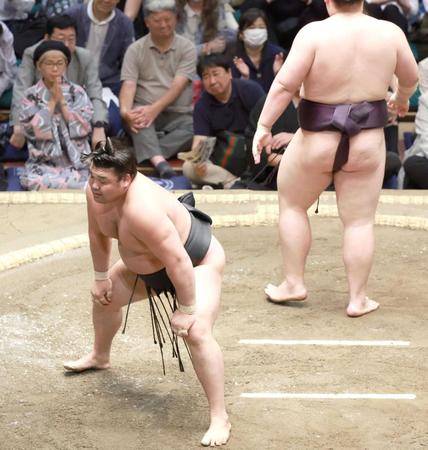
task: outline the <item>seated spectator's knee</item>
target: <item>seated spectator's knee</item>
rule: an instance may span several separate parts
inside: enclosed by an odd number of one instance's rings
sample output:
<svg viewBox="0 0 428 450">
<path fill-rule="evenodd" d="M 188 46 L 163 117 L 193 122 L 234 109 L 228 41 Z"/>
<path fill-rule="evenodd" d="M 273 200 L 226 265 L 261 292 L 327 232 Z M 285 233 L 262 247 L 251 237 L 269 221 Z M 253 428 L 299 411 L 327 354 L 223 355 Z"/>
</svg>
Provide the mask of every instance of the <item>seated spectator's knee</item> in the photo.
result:
<svg viewBox="0 0 428 450">
<path fill-rule="evenodd" d="M 182 168 L 183 174 L 184 176 L 194 182 L 195 182 L 197 178 L 196 175 L 193 163 L 189 161 L 185 161 L 183 164 Z"/>
<path fill-rule="evenodd" d="M 424 158 L 422 158 L 419 156 L 413 155 L 415 156 L 411 156 L 404 161 L 403 165 L 404 171 L 405 169 L 406 174 L 410 175 L 413 173 L 414 169 L 419 167 L 423 161 Z"/>
</svg>

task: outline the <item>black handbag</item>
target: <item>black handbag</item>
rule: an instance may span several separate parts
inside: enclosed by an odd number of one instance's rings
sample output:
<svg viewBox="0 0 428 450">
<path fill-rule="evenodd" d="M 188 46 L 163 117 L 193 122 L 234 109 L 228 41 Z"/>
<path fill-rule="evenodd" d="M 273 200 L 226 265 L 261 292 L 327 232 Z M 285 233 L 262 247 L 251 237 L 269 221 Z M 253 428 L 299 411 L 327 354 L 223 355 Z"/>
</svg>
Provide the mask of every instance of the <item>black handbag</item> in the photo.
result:
<svg viewBox="0 0 428 450">
<path fill-rule="evenodd" d="M 210 159 L 215 164 L 223 168 L 238 177 L 244 173 L 248 166 L 249 160 L 249 156 L 246 148 L 245 137 L 242 135 L 227 131 L 222 131 L 216 135 L 217 140 L 212 154 Z"/>
</svg>

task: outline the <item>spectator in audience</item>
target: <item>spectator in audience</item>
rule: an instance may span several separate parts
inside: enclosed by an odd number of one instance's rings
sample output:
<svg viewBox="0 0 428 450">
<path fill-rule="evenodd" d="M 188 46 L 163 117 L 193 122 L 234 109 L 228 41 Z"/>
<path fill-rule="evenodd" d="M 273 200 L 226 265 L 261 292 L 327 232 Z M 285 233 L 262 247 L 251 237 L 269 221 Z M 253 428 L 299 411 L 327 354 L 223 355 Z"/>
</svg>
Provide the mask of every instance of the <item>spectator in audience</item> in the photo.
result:
<svg viewBox="0 0 428 450">
<path fill-rule="evenodd" d="M 232 73 L 233 77 L 254 80 L 267 92 L 284 61 L 284 49 L 268 42 L 267 23 L 267 18 L 265 13 L 261 9 L 251 8 L 241 15 L 239 22 L 239 29 L 236 47 L 235 56 L 233 60 Z"/>
<path fill-rule="evenodd" d="M 119 0 L 91 0 L 86 4 L 81 4 L 69 9 L 66 13 L 76 20 L 77 26 L 77 45 L 86 48 L 91 52 L 92 56 L 99 64 L 99 74 L 103 87 L 107 87 L 111 89 L 114 94 L 118 95 L 120 88 L 120 73 L 123 60 L 126 51 L 129 46 L 134 40 L 134 30 L 132 22 L 125 14 L 116 7 Z"/>
<path fill-rule="evenodd" d="M 414 143 L 407 151 L 403 165 L 405 173 L 404 188 L 411 189 L 428 189 L 428 92 L 424 92 L 419 98 L 419 104 L 415 120 L 416 137 Z"/>
<path fill-rule="evenodd" d="M 92 121 L 93 128 L 92 135 L 92 146 L 101 141 L 105 141 L 105 128 L 108 124 L 107 108 L 102 98 L 102 86 L 98 74 L 98 67 L 91 54 L 88 50 L 76 46 L 76 25 L 74 20 L 67 15 L 55 16 L 48 19 L 45 38 L 46 41 L 61 41 L 71 52 L 71 61 L 67 68 L 67 79 L 71 82 L 83 87 L 89 97 L 94 109 Z M 10 143 L 19 150 L 25 145 L 25 139 L 22 128 L 20 127 L 19 114 L 23 95 L 25 90 L 36 83 L 40 76 L 34 64 L 33 56 L 38 44 L 26 49 L 13 87 L 13 94 L 11 110 L 11 122 L 13 126 L 13 132 Z"/>
<path fill-rule="evenodd" d="M 419 87 L 418 85 L 421 94 L 425 94 L 428 90 L 428 57 L 425 58 L 418 62 L 419 82 Z"/>
<path fill-rule="evenodd" d="M 120 95 L 120 106 L 121 114 L 131 133 L 138 163 L 149 160 L 157 170 L 161 178 L 170 178 L 176 174 L 166 160 L 176 155 L 180 150 L 190 147 L 192 136 L 192 121 L 191 108 L 192 94 L 191 81 L 195 74 L 196 56 L 194 44 L 187 39 L 175 33 L 176 21 L 176 8 L 174 0 L 146 0 L 144 4 L 144 15 L 149 34 L 141 38 L 130 46 L 126 53 L 121 73 L 122 84 Z"/>
<path fill-rule="evenodd" d="M 14 36 L 14 48 L 17 58 L 21 58 L 25 48 L 39 41 L 43 36 L 46 23 L 46 18 L 39 16 L 38 9 L 35 0 L 2 0 L 0 3 L 0 20 L 3 21 Z"/>
<path fill-rule="evenodd" d="M 307 5 L 304 11 L 300 14 L 299 21 L 298 29 L 300 30 L 301 28 L 309 23 L 326 19 L 329 15 L 327 10 L 326 5 L 324 0 L 312 0 L 309 2 L 307 2 Z"/>
<path fill-rule="evenodd" d="M 217 138 L 216 146 L 210 160 L 197 164 L 187 161 L 183 164 L 183 172 L 195 185 L 215 185 L 226 189 L 231 188 L 240 175 L 238 165 L 242 159 L 241 154 L 229 155 L 227 169 L 219 162 L 225 158 L 220 157 L 226 147 L 240 153 L 245 152 L 244 171 L 248 164 L 250 152 L 246 152 L 245 145 L 244 132 L 252 109 L 260 98 L 264 95 L 263 89 L 258 84 L 251 80 L 233 79 L 229 61 L 224 55 L 217 54 L 202 58 L 198 65 L 198 73 L 201 78 L 205 90 L 196 104 L 193 115 L 195 136 L 211 136 Z M 195 139 L 194 145 L 198 144 Z M 235 141 L 233 146 L 231 140 Z"/>
<path fill-rule="evenodd" d="M 11 27 L 12 29 L 13 23 L 22 20 L 26 20 L 30 15 L 32 9 L 33 9 L 35 2 L 34 0 L 3 0 L 0 4 L 0 20 L 3 21 L 10 22 L 12 25 Z"/>
<path fill-rule="evenodd" d="M 126 0 L 122 2 L 121 1 L 119 5 L 118 6 L 131 21 L 134 21 L 139 15 L 142 11 L 143 0 Z M 122 5 L 124 7 L 121 7 L 121 3 Z"/>
<path fill-rule="evenodd" d="M 118 8 L 122 10 L 126 16 L 130 18 L 133 23 L 135 36 L 137 40 L 148 32 L 144 22 L 143 7 L 143 0 L 121 0 L 118 5 Z"/>
<path fill-rule="evenodd" d="M 0 99 L 4 93 L 10 89 L 17 70 L 16 63 L 16 59 L 13 47 L 13 35 L 4 23 L 0 21 Z"/>
<path fill-rule="evenodd" d="M 241 11 L 244 12 L 251 8 L 257 8 L 262 9 L 266 12 L 271 29 L 282 47 L 289 49 L 293 40 L 299 29 L 300 21 L 300 17 L 312 0 L 289 0 L 285 1 L 281 0 L 246 0 L 241 6 Z"/>
<path fill-rule="evenodd" d="M 254 160 L 250 158 L 248 170 L 242 175 L 240 185 L 233 188 L 246 188 L 258 190 L 277 190 L 277 185 L 276 178 L 279 165 L 284 151 L 299 127 L 297 112 L 298 99 L 294 98 L 272 127 L 272 133 L 273 137 L 272 144 L 272 153 L 269 155 L 264 152 L 261 156 L 260 164 L 255 165 Z M 260 98 L 252 110 L 250 115 L 248 124 L 245 130 L 246 145 L 247 149 L 251 149 L 255 132 L 257 128 L 257 123 L 266 99 L 266 95 Z"/>
<path fill-rule="evenodd" d="M 177 0 L 178 16 L 177 29 L 177 33 L 187 38 L 196 44 L 197 51 L 198 55 L 208 55 L 212 53 L 223 53 L 228 45 L 230 46 L 235 42 L 237 26 L 236 20 L 232 17 L 228 11 L 228 3 L 224 0 Z"/>
<path fill-rule="evenodd" d="M 81 155 L 90 151 L 88 139 L 91 128 L 90 122 L 93 111 L 92 105 L 83 88 L 67 80 L 65 76 L 66 67 L 71 62 L 71 51 L 60 41 L 47 40 L 41 43 L 34 51 L 34 62 L 43 77 L 36 84 L 25 91 L 20 112 L 20 118 L 28 142 L 29 156 L 23 172 L 20 177 L 21 183 L 24 187 L 30 190 L 35 190 L 51 188 L 58 189 L 79 189 L 84 187 L 88 178 L 88 169 L 80 160 Z"/>
<path fill-rule="evenodd" d="M 416 14 L 417 10 L 416 6 L 412 0 L 365 0 L 365 8 L 367 13 L 378 19 L 390 21 L 398 26 L 407 34 L 409 24 L 408 23 L 407 15 Z"/>
<path fill-rule="evenodd" d="M 42 0 L 40 3 L 40 9 L 43 14 L 47 17 L 49 17 L 66 14 L 69 9 L 74 6 L 78 4 L 84 3 L 84 0 Z"/>
</svg>

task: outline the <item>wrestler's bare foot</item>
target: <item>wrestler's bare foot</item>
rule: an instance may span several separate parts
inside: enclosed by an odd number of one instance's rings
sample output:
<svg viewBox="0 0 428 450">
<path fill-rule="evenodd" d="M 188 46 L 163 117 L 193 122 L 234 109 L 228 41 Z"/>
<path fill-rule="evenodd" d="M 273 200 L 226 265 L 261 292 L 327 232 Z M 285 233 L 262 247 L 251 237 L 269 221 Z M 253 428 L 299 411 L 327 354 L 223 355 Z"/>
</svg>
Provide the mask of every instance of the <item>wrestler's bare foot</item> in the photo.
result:
<svg viewBox="0 0 428 450">
<path fill-rule="evenodd" d="M 200 443 L 204 446 L 218 446 L 226 444 L 230 436 L 231 424 L 228 419 L 222 419 L 212 418 L 209 428 L 203 437 Z"/>
<path fill-rule="evenodd" d="M 110 368 L 110 364 L 108 360 L 101 359 L 96 357 L 93 353 L 89 353 L 89 354 L 77 360 L 73 361 L 68 361 L 63 364 L 63 366 L 66 370 L 78 373 L 88 370 L 92 369 L 101 370 Z"/>
<path fill-rule="evenodd" d="M 367 297 L 361 302 L 354 302 L 349 304 L 346 311 L 349 317 L 359 317 L 363 315 L 367 314 L 378 309 L 379 305 L 376 301 L 372 300 Z"/>
<path fill-rule="evenodd" d="M 301 301 L 306 300 L 307 296 L 307 292 L 306 288 L 302 285 L 293 287 L 289 286 L 285 280 L 284 282 L 277 286 L 269 284 L 265 287 L 264 291 L 267 296 L 269 300 L 275 303 L 281 303 L 289 301 Z"/>
</svg>

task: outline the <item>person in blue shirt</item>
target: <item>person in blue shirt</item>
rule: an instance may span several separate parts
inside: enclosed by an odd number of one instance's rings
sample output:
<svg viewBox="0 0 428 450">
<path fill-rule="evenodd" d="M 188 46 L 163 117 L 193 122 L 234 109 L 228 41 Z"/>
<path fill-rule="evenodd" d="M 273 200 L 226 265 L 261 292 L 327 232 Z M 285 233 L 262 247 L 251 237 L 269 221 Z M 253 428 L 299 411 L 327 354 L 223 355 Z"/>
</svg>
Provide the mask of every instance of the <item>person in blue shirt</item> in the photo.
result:
<svg viewBox="0 0 428 450">
<path fill-rule="evenodd" d="M 227 141 L 226 146 L 232 140 L 237 141 L 244 140 L 244 132 L 249 120 L 250 112 L 260 97 L 264 95 L 263 89 L 254 81 L 232 78 L 229 60 L 224 55 L 214 54 L 200 59 L 198 66 L 198 74 L 202 79 L 204 90 L 194 109 L 193 115 L 194 137 L 192 149 L 202 137 L 217 137 L 217 144 Z M 183 166 L 183 172 L 195 185 L 216 185 L 223 188 L 230 188 L 239 176 L 215 162 L 216 148 L 210 160 L 196 164 L 187 160 Z"/>
<path fill-rule="evenodd" d="M 240 18 L 238 35 L 232 69 L 232 74 L 234 78 L 249 79 L 256 81 L 262 87 L 265 92 L 268 92 L 273 80 L 284 62 L 284 49 L 268 42 L 267 20 L 266 15 L 262 10 L 255 8 L 251 8 L 244 13 Z"/>
</svg>

